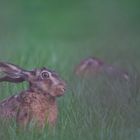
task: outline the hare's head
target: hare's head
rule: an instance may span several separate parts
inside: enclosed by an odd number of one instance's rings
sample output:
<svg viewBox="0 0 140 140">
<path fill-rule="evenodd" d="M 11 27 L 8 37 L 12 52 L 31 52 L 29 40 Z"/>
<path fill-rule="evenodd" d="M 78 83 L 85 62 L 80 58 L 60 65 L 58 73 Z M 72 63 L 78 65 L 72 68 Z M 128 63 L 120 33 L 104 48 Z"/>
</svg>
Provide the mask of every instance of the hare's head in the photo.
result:
<svg viewBox="0 0 140 140">
<path fill-rule="evenodd" d="M 104 62 L 94 57 L 91 57 L 86 59 L 82 61 L 81 62 L 77 67 L 76 66 L 75 73 L 78 75 L 82 75 L 80 74 L 85 75 L 98 72 L 103 64 L 104 64 Z"/>
<path fill-rule="evenodd" d="M 22 82 L 25 81 L 29 82 L 30 88 L 33 91 L 41 93 L 41 92 L 44 93 L 50 94 L 49 95 L 54 97 L 61 96 L 64 94 L 66 84 L 65 83 L 59 76 L 56 72 L 50 70 L 44 67 L 45 68 L 41 68 L 35 69 L 30 71 L 22 69 L 19 67 L 15 65 L 8 63 L 0 62 L 0 72 L 3 72 L 5 74 L 4 76 L 0 78 L 0 82 L 5 81 L 16 83 Z"/>
<path fill-rule="evenodd" d="M 28 80 L 30 83 L 31 89 L 34 90 L 34 89 L 37 90 L 47 93 L 54 97 L 58 96 L 62 96 L 64 93 L 66 84 L 65 83 L 59 76 L 57 73 L 46 68 L 42 68 L 40 69 L 36 69 L 32 71 L 29 72 Z"/>
</svg>

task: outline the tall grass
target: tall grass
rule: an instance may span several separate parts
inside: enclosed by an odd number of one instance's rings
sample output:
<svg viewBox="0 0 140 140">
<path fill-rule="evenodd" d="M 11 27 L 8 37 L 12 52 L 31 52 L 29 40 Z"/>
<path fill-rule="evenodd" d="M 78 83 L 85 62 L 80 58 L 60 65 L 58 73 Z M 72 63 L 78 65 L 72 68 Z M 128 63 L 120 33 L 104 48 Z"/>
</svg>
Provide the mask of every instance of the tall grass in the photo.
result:
<svg viewBox="0 0 140 140">
<path fill-rule="evenodd" d="M 125 1 L 109 0 L 105 1 L 87 0 L 74 0 L 68 1 L 64 0 L 56 1 L 42 1 L 31 0 L 15 1 L 6 1 L 0 2 L 0 16 L 1 20 L 0 27 L 0 60 L 7 61 L 17 64 L 27 69 L 31 69 L 37 67 L 47 66 L 48 68 L 56 70 L 67 82 L 67 90 L 65 96 L 58 99 L 59 113 L 58 122 L 54 133 L 50 133 L 47 128 L 41 132 L 32 128 L 26 131 L 22 131 L 18 130 L 14 120 L 10 121 L 11 122 L 0 121 L 0 139 L 5 140 L 44 140 L 48 139 L 55 140 L 133 140 L 139 140 L 140 136 L 140 79 L 139 81 L 140 69 L 139 59 L 140 53 L 140 39 L 139 41 L 140 33 L 139 26 L 140 22 L 139 15 L 139 1 Z M 93 77 L 90 79 L 80 79 L 74 75 L 73 70 L 76 64 L 80 62 L 80 60 L 89 56 L 95 56 L 99 57 L 107 62 L 127 69 L 133 79 L 127 82 L 119 79 L 110 79 L 102 75 L 97 77 Z M 27 88 L 26 83 L 16 85 L 7 83 L 0 83 L 0 100 L 8 96 L 19 93 L 22 90 Z"/>
<path fill-rule="evenodd" d="M 68 140 L 86 139 L 90 140 L 95 139 L 107 139 L 120 140 L 129 139 L 127 140 L 139 139 L 139 129 L 140 125 L 139 121 L 140 111 L 139 109 L 140 101 L 139 87 L 137 87 L 130 82 L 120 81 L 113 81 L 105 77 L 96 77 L 94 80 L 92 79 L 84 81 L 77 79 L 75 79 L 68 84 L 72 86 L 68 90 L 65 96 L 59 100 L 59 117 L 55 132 L 51 133 L 47 128 L 41 132 L 36 130 L 37 129 L 31 128 L 26 131 L 20 131 L 16 126 L 14 120 L 12 122 L 5 122 L 1 121 L 0 133 L 1 139 L 12 139 L 16 140 L 21 139 L 25 140 L 31 139 L 29 140 L 36 139 L 44 140 L 46 139 L 63 140 L 67 139 Z M 137 91 L 137 94 L 134 92 Z"/>
</svg>

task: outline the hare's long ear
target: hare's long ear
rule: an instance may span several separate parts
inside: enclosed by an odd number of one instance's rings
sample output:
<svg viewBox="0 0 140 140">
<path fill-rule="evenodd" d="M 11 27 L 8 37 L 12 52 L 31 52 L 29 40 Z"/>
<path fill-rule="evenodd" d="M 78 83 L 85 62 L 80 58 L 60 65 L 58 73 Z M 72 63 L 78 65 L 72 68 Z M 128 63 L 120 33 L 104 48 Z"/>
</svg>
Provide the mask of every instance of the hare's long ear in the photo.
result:
<svg viewBox="0 0 140 140">
<path fill-rule="evenodd" d="M 25 79 L 21 77 L 17 78 L 13 78 L 9 76 L 5 76 L 0 78 L 0 82 L 7 81 L 7 82 L 18 83 L 25 81 Z"/>
<path fill-rule="evenodd" d="M 1 62 L 0 63 L 0 72 L 2 72 L 6 75 L 0 78 L 0 82 L 5 81 L 12 82 L 16 83 L 25 81 L 26 79 L 28 82 L 28 79 L 31 74 L 30 72 L 23 69 L 15 65 L 9 63 Z"/>
<path fill-rule="evenodd" d="M 9 63 L 1 62 L 0 63 L 0 72 L 3 72 L 8 74 L 19 75 L 17 74 L 21 73 L 22 69 L 15 65 Z"/>
</svg>

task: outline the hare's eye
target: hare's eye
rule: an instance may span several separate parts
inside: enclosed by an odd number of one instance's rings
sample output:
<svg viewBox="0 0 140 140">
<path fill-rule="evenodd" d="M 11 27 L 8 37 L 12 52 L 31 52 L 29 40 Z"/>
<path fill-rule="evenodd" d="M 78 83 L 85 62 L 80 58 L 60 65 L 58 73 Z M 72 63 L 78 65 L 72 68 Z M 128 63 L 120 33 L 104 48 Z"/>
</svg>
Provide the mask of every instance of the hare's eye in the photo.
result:
<svg viewBox="0 0 140 140">
<path fill-rule="evenodd" d="M 41 75 L 42 79 L 46 79 L 49 78 L 49 73 L 47 72 L 42 72 Z"/>
</svg>

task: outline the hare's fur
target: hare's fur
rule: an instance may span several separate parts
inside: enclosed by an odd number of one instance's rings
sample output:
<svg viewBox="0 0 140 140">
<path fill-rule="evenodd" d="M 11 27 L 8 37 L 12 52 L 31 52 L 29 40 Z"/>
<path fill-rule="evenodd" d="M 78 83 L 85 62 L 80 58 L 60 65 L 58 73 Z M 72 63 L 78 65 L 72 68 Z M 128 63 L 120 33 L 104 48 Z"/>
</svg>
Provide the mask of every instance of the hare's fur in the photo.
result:
<svg viewBox="0 0 140 140">
<path fill-rule="evenodd" d="M 39 127 L 44 127 L 47 122 L 50 126 L 54 126 L 56 122 L 57 118 L 57 105 L 55 97 L 51 97 L 50 95 L 43 93 L 45 94 L 33 92 L 32 91 L 28 91 L 20 94 L 20 104 L 18 110 L 16 119 L 18 124 L 22 124 L 23 126 L 24 127 L 32 121 L 33 123 L 33 121 L 39 125 Z"/>
<path fill-rule="evenodd" d="M 107 76 L 115 77 L 113 76 L 118 77 L 119 77 L 123 78 L 127 80 L 129 79 L 128 73 L 125 71 L 119 68 L 112 65 L 109 65 L 103 61 L 97 58 L 93 57 L 90 57 L 86 59 L 81 61 L 80 64 L 77 65 L 75 69 L 75 74 L 79 76 L 88 76 L 95 75 L 103 73 L 109 75 Z"/>
<path fill-rule="evenodd" d="M 0 102 L 0 117 L 8 119 L 11 118 L 15 118 L 17 122 L 17 124 L 23 127 L 25 127 L 32 122 L 38 126 L 44 128 L 44 127 L 46 123 L 50 126 L 54 126 L 56 123 L 58 111 L 57 108 L 56 97 L 62 96 L 64 93 L 65 86 L 65 82 L 62 80 L 60 78 L 55 72 L 47 69 L 48 68 L 37 69 L 30 71 L 24 70 L 15 65 L 7 63 L 0 62 L 0 71 L 5 72 L 6 76 L 0 78 L 0 82 L 5 81 L 17 83 L 25 81 L 29 82 L 29 87 L 26 91 L 22 91 L 19 95 L 12 96 Z"/>
</svg>

